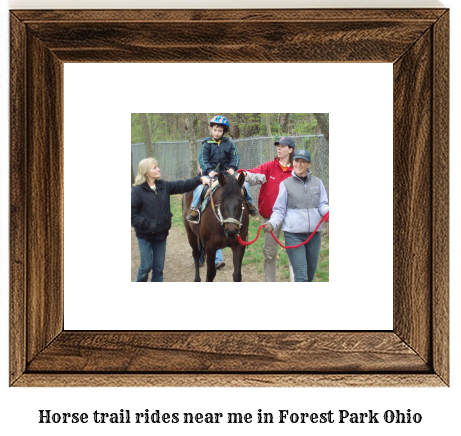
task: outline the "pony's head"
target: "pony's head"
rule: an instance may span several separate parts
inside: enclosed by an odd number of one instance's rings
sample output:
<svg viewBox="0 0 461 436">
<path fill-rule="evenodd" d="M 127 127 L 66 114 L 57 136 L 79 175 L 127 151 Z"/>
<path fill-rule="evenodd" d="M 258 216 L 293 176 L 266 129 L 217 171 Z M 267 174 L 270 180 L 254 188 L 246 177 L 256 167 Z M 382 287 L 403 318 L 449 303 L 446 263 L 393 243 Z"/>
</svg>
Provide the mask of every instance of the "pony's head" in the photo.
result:
<svg viewBox="0 0 461 436">
<path fill-rule="evenodd" d="M 219 205 L 225 236 L 229 239 L 234 239 L 238 236 L 240 229 L 244 207 L 244 198 L 242 194 L 242 187 L 245 180 L 244 174 L 240 173 L 237 179 L 233 176 L 229 176 L 219 173 L 218 178 L 219 183 L 221 186 L 221 191 Z"/>
</svg>

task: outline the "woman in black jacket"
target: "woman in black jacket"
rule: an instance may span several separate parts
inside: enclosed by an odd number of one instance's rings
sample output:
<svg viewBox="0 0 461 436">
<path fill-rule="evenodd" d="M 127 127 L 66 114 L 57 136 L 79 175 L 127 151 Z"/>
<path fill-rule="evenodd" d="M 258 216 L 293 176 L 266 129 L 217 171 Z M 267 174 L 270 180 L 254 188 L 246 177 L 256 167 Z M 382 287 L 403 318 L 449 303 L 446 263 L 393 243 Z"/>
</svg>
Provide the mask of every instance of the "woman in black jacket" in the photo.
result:
<svg viewBox="0 0 461 436">
<path fill-rule="evenodd" d="M 166 240 L 171 226 L 170 195 L 183 193 L 194 190 L 201 182 L 207 185 L 208 179 L 199 176 L 183 181 L 167 181 L 160 179 L 160 171 L 157 161 L 153 158 L 146 158 L 139 162 L 137 175 L 131 193 L 131 224 L 134 228 L 137 236 L 141 262 L 137 275 L 136 282 L 146 282 L 150 271 L 152 270 L 151 282 L 163 282 L 163 272 L 166 248 Z"/>
</svg>

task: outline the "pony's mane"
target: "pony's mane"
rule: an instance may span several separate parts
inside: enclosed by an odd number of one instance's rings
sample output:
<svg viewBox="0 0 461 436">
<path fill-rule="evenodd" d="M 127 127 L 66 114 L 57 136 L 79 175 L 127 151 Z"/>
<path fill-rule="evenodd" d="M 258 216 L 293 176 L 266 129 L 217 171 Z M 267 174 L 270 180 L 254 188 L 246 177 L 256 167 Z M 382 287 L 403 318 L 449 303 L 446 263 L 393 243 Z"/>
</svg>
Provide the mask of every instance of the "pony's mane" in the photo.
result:
<svg viewBox="0 0 461 436">
<path fill-rule="evenodd" d="M 238 197 L 239 199 L 243 200 L 243 196 L 242 194 L 240 185 L 237 183 L 237 179 L 233 176 L 225 176 L 226 182 L 222 187 L 220 199 L 222 200 L 230 196 L 234 195 Z"/>
</svg>

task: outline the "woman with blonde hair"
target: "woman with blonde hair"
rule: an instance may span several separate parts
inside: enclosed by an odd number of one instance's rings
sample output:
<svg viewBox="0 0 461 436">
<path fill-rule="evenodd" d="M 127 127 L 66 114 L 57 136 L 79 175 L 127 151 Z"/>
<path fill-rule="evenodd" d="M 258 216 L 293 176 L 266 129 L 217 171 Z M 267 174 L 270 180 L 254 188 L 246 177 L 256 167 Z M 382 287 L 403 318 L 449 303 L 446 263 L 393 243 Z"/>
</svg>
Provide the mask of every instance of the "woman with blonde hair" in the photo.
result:
<svg viewBox="0 0 461 436">
<path fill-rule="evenodd" d="M 136 280 L 138 282 L 146 282 L 150 271 L 152 270 L 151 282 L 163 282 L 163 273 L 166 249 L 166 241 L 171 225 L 170 195 L 180 194 L 194 190 L 200 183 L 207 184 L 208 180 L 199 176 L 183 181 L 166 181 L 161 179 L 160 169 L 155 158 L 147 158 L 140 161 L 138 165 L 138 172 L 131 193 L 131 224 L 135 229 L 141 261 Z"/>
</svg>

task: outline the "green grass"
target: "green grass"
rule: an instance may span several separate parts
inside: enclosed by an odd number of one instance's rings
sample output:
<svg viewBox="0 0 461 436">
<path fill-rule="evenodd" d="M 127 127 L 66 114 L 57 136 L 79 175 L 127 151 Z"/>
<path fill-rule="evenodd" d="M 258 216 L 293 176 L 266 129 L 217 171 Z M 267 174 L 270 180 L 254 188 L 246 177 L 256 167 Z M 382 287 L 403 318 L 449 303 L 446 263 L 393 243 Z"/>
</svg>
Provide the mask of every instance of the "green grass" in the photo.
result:
<svg viewBox="0 0 461 436">
<path fill-rule="evenodd" d="M 319 259 L 315 276 L 314 282 L 329 282 L 329 234 L 323 234 L 322 237 L 321 248 L 319 256 Z"/>
<path fill-rule="evenodd" d="M 254 244 L 247 246 L 243 260 L 243 265 L 253 264 L 259 272 L 263 272 L 263 252 L 264 232 L 262 228 L 259 237 Z M 329 282 L 329 234 L 323 234 L 319 260 L 314 282 Z M 182 218 L 182 195 L 173 195 L 171 198 L 171 212 L 173 213 L 172 226 L 179 229 L 182 233 L 186 234 Z M 277 268 L 281 275 L 282 281 L 289 281 L 288 257 L 285 249 L 280 247 L 277 254 Z M 262 223 L 261 216 L 250 219 L 248 242 L 256 238 L 257 232 L 259 227 Z M 282 235 L 280 242 L 285 245 L 284 237 Z M 223 250 L 229 250 L 228 247 Z"/>
<path fill-rule="evenodd" d="M 172 226 L 176 228 L 180 228 L 180 231 L 185 234 L 186 234 L 186 232 L 182 218 L 182 195 L 172 195 L 170 196 L 171 206 L 171 211 L 173 215 L 172 220 Z"/>
</svg>

